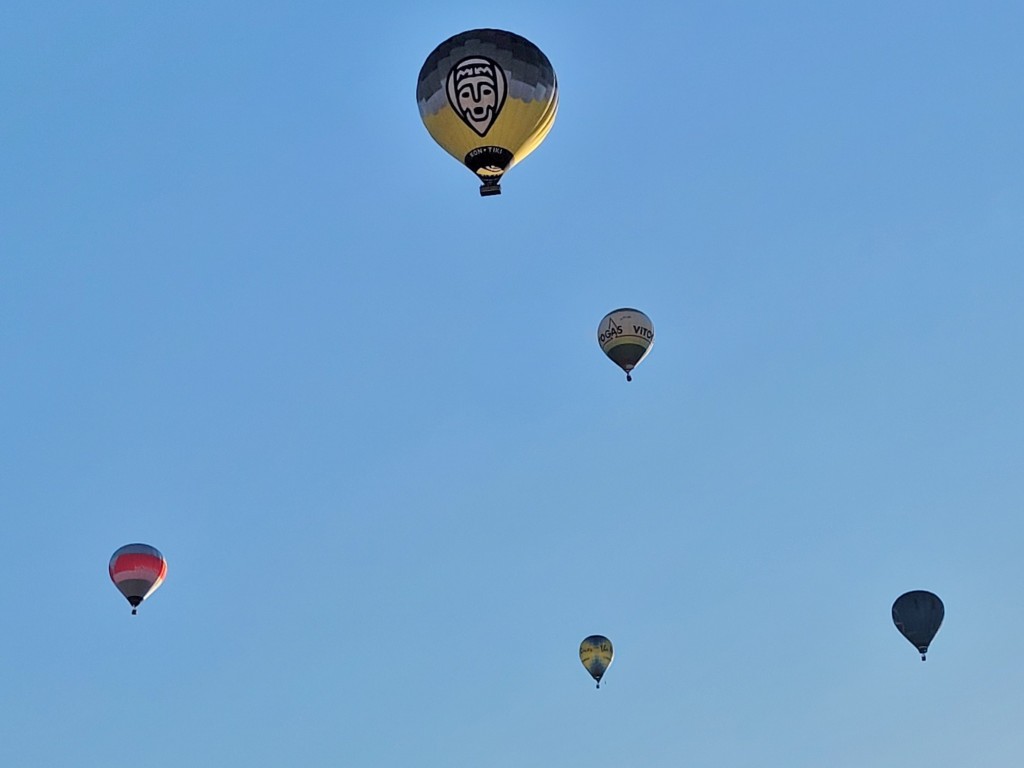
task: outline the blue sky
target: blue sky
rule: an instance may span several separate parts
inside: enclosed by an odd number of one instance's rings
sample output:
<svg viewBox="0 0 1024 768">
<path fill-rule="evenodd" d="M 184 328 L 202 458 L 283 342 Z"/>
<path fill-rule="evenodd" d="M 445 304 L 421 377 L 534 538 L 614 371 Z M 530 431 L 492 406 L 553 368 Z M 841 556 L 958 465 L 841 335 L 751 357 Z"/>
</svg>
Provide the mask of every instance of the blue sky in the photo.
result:
<svg viewBox="0 0 1024 768">
<path fill-rule="evenodd" d="M 1021 633 L 1024 382 L 1022 76 L 1020 4 L 618 3 L 418 4 L 12 3 L 0 11 L 0 477 L 3 632 L 0 763 L 15 766 L 87 766 L 140 754 L 149 766 L 673 766 L 784 768 L 1007 765 L 1021 756 L 1024 673 L 1012 643 Z M 552 60 L 562 89 L 559 116 L 546 142 L 504 180 L 502 197 L 480 199 L 474 178 L 431 141 L 415 109 L 415 78 L 426 55 L 446 37 L 481 25 L 509 29 L 534 41 Z M 630 384 L 598 350 L 596 323 L 615 306 L 637 306 L 653 318 L 658 341 Z M 105 574 L 110 553 L 133 540 L 157 545 L 169 560 L 168 581 L 134 617 Z M 908 589 L 932 589 L 946 601 L 946 620 L 924 665 L 889 621 L 891 601 Z M 614 640 L 617 658 L 598 692 L 575 657 L 580 639 L 596 632 Z"/>
</svg>

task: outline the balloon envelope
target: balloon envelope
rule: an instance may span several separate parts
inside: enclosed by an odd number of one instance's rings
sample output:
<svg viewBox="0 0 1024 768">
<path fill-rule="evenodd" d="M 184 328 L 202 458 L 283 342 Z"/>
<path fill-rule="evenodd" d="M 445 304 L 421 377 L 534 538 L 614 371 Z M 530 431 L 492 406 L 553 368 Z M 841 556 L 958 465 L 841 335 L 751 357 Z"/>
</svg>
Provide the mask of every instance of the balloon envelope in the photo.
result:
<svg viewBox="0 0 1024 768">
<path fill-rule="evenodd" d="M 601 679 L 612 662 L 614 653 L 611 641 L 606 637 L 599 635 L 590 635 L 581 642 L 579 653 L 580 659 L 583 665 L 596 682 L 599 689 Z"/>
<path fill-rule="evenodd" d="M 504 173 L 527 156 L 541 143 L 552 127 L 558 108 L 557 80 L 550 61 L 533 43 L 514 33 L 492 29 L 475 29 L 456 35 L 442 43 L 428 56 L 418 76 L 417 100 L 421 117 L 428 131 L 438 144 L 477 175 L 482 182 L 481 195 L 501 194 L 500 181 Z"/>
<path fill-rule="evenodd" d="M 920 653 L 922 661 L 926 659 L 928 648 L 941 625 L 944 617 L 944 605 L 938 596 L 930 592 L 922 590 L 914 590 L 906 593 L 897 598 L 892 607 L 892 619 L 897 628 Z"/>
<path fill-rule="evenodd" d="M 598 340 L 602 350 L 612 361 L 626 372 L 627 380 L 631 380 L 631 371 L 646 357 L 654 343 L 654 334 L 653 323 L 647 315 L 633 308 L 620 308 L 609 313 L 601 320 L 598 330 Z"/>
<path fill-rule="evenodd" d="M 108 568 L 111 580 L 132 606 L 134 615 L 138 606 L 163 583 L 167 570 L 167 564 L 162 554 L 155 548 L 145 544 L 137 543 L 120 547 L 112 556 Z"/>
</svg>

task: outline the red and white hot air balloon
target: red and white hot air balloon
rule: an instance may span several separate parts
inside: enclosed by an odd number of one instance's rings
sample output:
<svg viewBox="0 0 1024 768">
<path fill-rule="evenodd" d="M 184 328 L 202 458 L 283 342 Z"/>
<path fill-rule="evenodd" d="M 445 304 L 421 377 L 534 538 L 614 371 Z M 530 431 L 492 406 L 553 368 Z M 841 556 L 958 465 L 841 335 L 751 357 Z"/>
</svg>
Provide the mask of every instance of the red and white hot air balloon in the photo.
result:
<svg viewBox="0 0 1024 768">
<path fill-rule="evenodd" d="M 155 548 L 145 544 L 137 543 L 123 546 L 114 552 L 109 564 L 109 574 L 115 585 L 132 606 L 132 614 L 136 615 L 138 606 L 162 584 L 167 572 L 167 564 L 162 554 Z"/>
</svg>

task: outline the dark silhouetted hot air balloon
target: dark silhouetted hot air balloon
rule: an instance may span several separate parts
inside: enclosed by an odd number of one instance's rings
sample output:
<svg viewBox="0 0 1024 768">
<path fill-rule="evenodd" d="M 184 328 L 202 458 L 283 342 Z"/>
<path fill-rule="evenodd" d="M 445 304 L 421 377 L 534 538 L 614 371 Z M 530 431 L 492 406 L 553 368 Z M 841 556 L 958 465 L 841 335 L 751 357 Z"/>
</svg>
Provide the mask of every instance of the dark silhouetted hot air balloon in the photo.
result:
<svg viewBox="0 0 1024 768">
<path fill-rule="evenodd" d="M 631 372 L 648 354 L 654 342 L 653 322 L 644 313 L 632 308 L 621 308 L 611 312 L 602 319 L 598 329 L 598 340 L 602 350 L 612 361 L 626 372 L 627 381 L 632 381 Z"/>
<path fill-rule="evenodd" d="M 162 584 L 167 572 L 167 564 L 162 554 L 154 547 L 144 544 L 137 543 L 120 547 L 112 556 L 109 565 L 109 574 L 115 585 L 132 606 L 132 614 L 136 615 L 138 606 Z"/>
<path fill-rule="evenodd" d="M 417 99 L 422 120 L 432 137 L 450 154 L 480 177 L 482 196 L 501 194 L 501 176 L 514 165 L 520 162 L 541 143 L 552 127 L 558 107 L 557 81 L 550 61 L 533 43 L 514 33 L 491 29 L 476 29 L 459 34 L 442 43 L 426 59 L 418 78 Z"/>
<path fill-rule="evenodd" d="M 938 596 L 928 591 L 918 590 L 908 592 L 897 598 L 892 607 L 892 618 L 896 627 L 921 655 L 921 661 L 925 660 L 929 646 L 940 627 L 944 617 L 944 605 Z"/>
<path fill-rule="evenodd" d="M 611 641 L 606 637 L 599 635 L 593 635 L 585 638 L 581 643 L 579 651 L 580 659 L 583 665 L 596 682 L 599 689 L 601 680 L 612 662 L 614 653 Z"/>
</svg>

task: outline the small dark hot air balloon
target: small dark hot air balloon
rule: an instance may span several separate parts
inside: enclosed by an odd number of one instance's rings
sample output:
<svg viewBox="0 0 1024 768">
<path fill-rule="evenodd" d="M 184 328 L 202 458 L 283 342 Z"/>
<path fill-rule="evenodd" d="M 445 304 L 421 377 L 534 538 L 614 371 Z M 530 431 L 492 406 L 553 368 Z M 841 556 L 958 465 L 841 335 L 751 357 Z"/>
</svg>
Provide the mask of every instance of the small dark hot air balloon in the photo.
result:
<svg viewBox="0 0 1024 768">
<path fill-rule="evenodd" d="M 944 616 L 944 605 L 938 596 L 928 591 L 917 590 L 906 593 L 897 598 L 892 607 L 892 618 L 896 627 L 911 644 L 915 646 L 921 655 L 921 660 L 925 661 L 929 646 L 941 626 Z"/>
<path fill-rule="evenodd" d="M 611 641 L 606 637 L 599 635 L 593 635 L 585 638 L 581 643 L 579 653 L 580 659 L 583 665 L 596 682 L 599 689 L 602 678 L 612 662 L 614 653 Z"/>
<path fill-rule="evenodd" d="M 155 548 L 145 544 L 137 543 L 123 546 L 113 553 L 109 565 L 109 572 L 111 580 L 132 606 L 132 614 L 136 615 L 138 606 L 162 584 L 167 572 L 167 564 L 162 554 Z"/>
<path fill-rule="evenodd" d="M 627 380 L 632 381 L 631 372 L 648 354 L 654 342 L 653 324 L 649 317 L 638 310 L 630 308 L 621 308 L 611 312 L 602 319 L 598 329 L 598 340 L 602 350 L 613 362 L 625 371 Z"/>
</svg>

